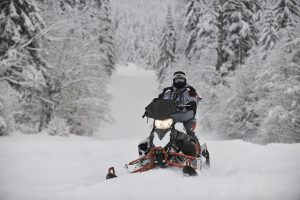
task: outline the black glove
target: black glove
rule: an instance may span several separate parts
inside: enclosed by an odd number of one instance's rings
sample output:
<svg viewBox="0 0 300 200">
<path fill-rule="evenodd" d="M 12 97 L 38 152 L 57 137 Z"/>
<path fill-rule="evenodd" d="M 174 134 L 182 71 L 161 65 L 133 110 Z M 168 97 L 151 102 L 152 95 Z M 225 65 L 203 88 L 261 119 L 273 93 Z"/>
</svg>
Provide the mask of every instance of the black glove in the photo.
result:
<svg viewBox="0 0 300 200">
<path fill-rule="evenodd" d="M 181 111 L 186 107 L 182 105 L 178 105 L 176 109 L 177 111 Z"/>
<path fill-rule="evenodd" d="M 197 106 L 196 102 L 190 101 L 192 102 L 187 103 L 187 105 L 191 105 L 187 107 L 188 110 L 192 110 L 194 113 L 195 116 L 197 110 Z"/>
</svg>

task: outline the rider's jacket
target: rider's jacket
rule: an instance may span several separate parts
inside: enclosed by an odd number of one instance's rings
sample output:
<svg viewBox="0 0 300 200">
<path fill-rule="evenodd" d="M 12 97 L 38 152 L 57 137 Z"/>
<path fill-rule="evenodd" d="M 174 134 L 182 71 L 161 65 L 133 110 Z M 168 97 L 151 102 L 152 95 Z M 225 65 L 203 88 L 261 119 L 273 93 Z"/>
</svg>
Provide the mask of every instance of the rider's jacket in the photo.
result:
<svg viewBox="0 0 300 200">
<path fill-rule="evenodd" d="M 173 100 L 177 102 L 180 102 L 181 105 L 187 105 L 189 106 L 185 106 L 178 110 L 178 112 L 185 112 L 189 110 L 193 110 L 195 114 L 196 112 L 196 111 L 198 103 L 202 98 L 196 91 L 192 86 L 186 85 L 186 86 L 180 89 L 178 89 L 172 86 L 173 87 L 170 87 L 164 88 L 162 93 L 160 95 L 159 93 L 158 99 L 168 99 Z"/>
</svg>

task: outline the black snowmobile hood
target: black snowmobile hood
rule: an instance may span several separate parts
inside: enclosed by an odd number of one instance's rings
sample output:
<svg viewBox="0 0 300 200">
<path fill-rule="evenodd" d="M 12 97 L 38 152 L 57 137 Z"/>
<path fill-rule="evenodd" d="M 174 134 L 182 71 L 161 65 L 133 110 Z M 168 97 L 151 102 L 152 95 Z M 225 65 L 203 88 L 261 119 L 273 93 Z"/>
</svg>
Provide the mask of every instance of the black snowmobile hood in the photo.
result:
<svg viewBox="0 0 300 200">
<path fill-rule="evenodd" d="M 176 102 L 172 100 L 162 99 L 158 99 L 160 100 L 155 100 L 150 103 L 145 109 L 147 114 L 146 115 L 147 117 L 156 119 L 160 120 L 164 120 L 170 118 L 171 115 L 175 113 L 176 109 L 179 104 L 179 102 Z"/>
</svg>

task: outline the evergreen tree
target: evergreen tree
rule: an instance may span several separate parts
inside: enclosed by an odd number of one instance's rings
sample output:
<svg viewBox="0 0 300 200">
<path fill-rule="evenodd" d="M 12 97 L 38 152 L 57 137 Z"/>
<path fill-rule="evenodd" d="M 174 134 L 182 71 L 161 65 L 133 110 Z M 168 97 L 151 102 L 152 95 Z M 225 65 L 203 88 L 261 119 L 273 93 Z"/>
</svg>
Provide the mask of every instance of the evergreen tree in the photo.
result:
<svg viewBox="0 0 300 200">
<path fill-rule="evenodd" d="M 110 4 L 110 0 L 95 0 L 96 6 L 100 6 L 100 8 L 98 11 L 100 16 L 99 17 L 99 21 L 98 25 L 99 35 L 98 39 L 100 51 L 102 58 L 102 63 L 105 67 L 108 74 L 111 75 L 114 69 L 115 64 L 116 60 L 115 49 L 114 39 L 115 31 L 114 25 L 112 21 L 112 13 Z"/>
<path fill-rule="evenodd" d="M 86 30 L 82 32 L 83 36 L 87 33 L 86 37 L 90 37 L 90 33 L 98 35 L 97 41 L 99 46 L 98 48 L 99 52 L 99 57 L 101 57 L 101 64 L 105 66 L 107 74 L 111 75 L 114 69 L 115 64 L 116 60 L 115 49 L 115 29 L 114 24 L 112 18 L 112 12 L 110 0 L 91 0 L 93 1 L 82 0 L 78 1 L 74 0 L 70 0 L 66 1 L 60 1 L 60 5 L 63 12 L 67 10 L 67 6 L 71 7 L 70 11 L 76 13 L 78 9 L 80 13 L 86 13 L 89 20 L 88 24 L 85 19 L 82 18 L 77 22 Z"/>
<path fill-rule="evenodd" d="M 227 70 L 235 70 L 236 66 L 244 63 L 246 58 L 249 56 L 249 52 L 253 46 L 257 43 L 257 38 L 258 30 L 255 23 L 255 17 L 257 13 L 257 9 L 260 7 L 255 0 L 247 1 L 249 0 L 230 0 L 226 2 L 226 6 L 224 14 L 225 20 L 225 26 L 227 30 L 225 43 L 227 51 L 227 59 L 231 64 Z"/>
<path fill-rule="evenodd" d="M 289 44 L 290 45 L 285 46 L 284 49 L 287 53 L 291 53 L 295 47 L 295 45 L 293 45 L 293 40 L 296 39 L 295 30 L 296 25 L 297 21 L 297 18 L 300 17 L 300 2 L 295 0 L 278 0 L 273 10 L 274 10 L 276 17 L 277 15 L 278 28 L 279 32 L 282 42 Z"/>
<path fill-rule="evenodd" d="M 269 55 L 271 50 L 272 50 L 279 39 L 278 33 L 276 29 L 277 29 L 277 25 L 274 19 L 275 19 L 275 15 L 274 15 L 273 11 L 268 8 L 267 8 L 264 13 L 264 18 L 262 30 L 260 36 L 259 42 L 260 50 L 262 54 L 261 57 L 264 59 Z"/>
<path fill-rule="evenodd" d="M 191 54 L 195 55 L 200 54 L 202 53 L 200 52 L 206 49 L 216 49 L 217 47 L 216 48 L 217 40 L 216 42 L 217 37 L 217 33 L 218 33 L 216 16 L 207 8 L 212 6 L 204 3 L 203 4 L 204 8 L 202 8 L 202 12 L 200 16 L 199 17 L 199 21 L 197 25 L 197 31 L 196 40 L 194 44 L 191 48 Z"/>
<path fill-rule="evenodd" d="M 223 65 L 222 73 L 227 73 L 228 70 L 235 70 L 236 66 L 244 63 L 246 58 L 250 55 L 249 53 L 251 49 L 258 42 L 258 29 L 256 25 L 257 17 L 257 12 L 260 8 L 260 3 L 256 0 L 230 0 L 226 1 L 222 0 L 217 0 L 212 2 L 208 2 L 199 0 L 191 0 L 187 2 L 185 14 L 184 27 L 188 35 L 188 40 L 186 50 L 186 55 L 190 58 L 194 55 L 200 54 L 202 50 L 208 48 L 214 48 L 217 52 L 217 56 L 216 71 L 220 71 Z"/>
<path fill-rule="evenodd" d="M 261 113 L 263 113 L 261 120 L 261 125 L 258 133 L 262 141 L 267 142 L 300 142 L 300 101 L 299 103 L 300 95 L 300 61 L 299 57 L 300 53 L 299 49 L 294 49 L 291 53 L 287 53 L 282 47 L 286 45 L 283 41 L 277 45 L 268 58 L 264 66 L 262 66 L 263 70 L 257 77 L 255 90 L 257 94 L 263 94 L 265 98 L 259 98 L 258 102 L 254 105 L 256 110 Z"/>
<path fill-rule="evenodd" d="M 183 24 L 183 26 L 188 36 L 186 42 L 186 44 L 185 53 L 188 58 L 191 58 L 194 53 L 196 48 L 194 46 L 197 40 L 198 30 L 199 32 L 199 27 L 198 25 L 202 11 L 201 10 L 201 4 L 200 0 L 188 0 L 185 10 Z"/>
<path fill-rule="evenodd" d="M 20 90 L 26 88 L 36 89 L 37 85 L 43 81 L 46 70 L 46 65 L 40 54 L 41 44 L 39 39 L 43 26 L 44 28 L 44 23 L 39 14 L 36 6 L 34 0 L 3 0 L 0 5 L 0 77 L 4 78 Z"/>
<path fill-rule="evenodd" d="M 273 9 L 275 13 L 275 16 L 277 16 L 278 28 L 281 29 L 287 28 L 289 26 L 294 26 L 296 23 L 296 17 L 300 17 L 300 2 L 297 0 L 278 0 L 274 8 Z"/>
<path fill-rule="evenodd" d="M 230 87 L 225 87 L 224 89 L 225 91 L 218 94 L 219 98 L 222 99 L 218 105 L 219 113 L 215 114 L 214 121 L 216 123 L 217 131 L 222 131 L 228 136 L 232 138 L 236 138 L 243 139 L 248 141 L 256 137 L 259 126 L 261 122 L 260 114 L 254 109 L 254 105 L 258 103 L 257 102 L 258 95 L 255 90 L 256 82 L 256 77 L 261 66 L 261 60 L 257 58 L 259 54 L 252 54 L 247 61 L 245 65 L 241 68 L 237 69 L 235 74 L 230 81 Z"/>
<path fill-rule="evenodd" d="M 157 64 L 158 76 L 160 83 L 162 83 L 165 78 L 165 74 L 166 70 L 172 67 L 175 61 L 176 45 L 176 38 L 175 29 L 173 24 L 173 20 L 171 14 L 171 10 L 169 6 L 168 13 L 166 19 L 166 25 L 163 32 L 163 36 L 159 47 L 160 51 L 159 59 Z"/>
<path fill-rule="evenodd" d="M 23 97 L 20 102 L 22 104 L 23 110 L 20 114 L 15 116 L 19 123 L 24 123 L 34 128 L 39 122 L 38 118 L 44 114 L 40 110 L 46 103 L 39 98 L 43 93 L 43 88 L 46 84 L 46 80 L 48 79 L 48 68 L 40 53 L 42 48 L 41 43 L 42 31 L 44 24 L 34 0 L 5 0 L 0 3 L 0 77 L 8 82 L 23 95 Z"/>
<path fill-rule="evenodd" d="M 217 0 L 214 5 L 214 9 L 216 10 L 217 16 L 217 20 L 216 18 L 217 24 L 217 30 L 218 28 L 217 35 L 217 46 L 216 48 L 217 52 L 217 56 L 216 71 L 219 72 L 222 66 L 226 61 L 225 56 L 225 50 L 224 46 L 225 38 L 225 25 L 224 10 L 225 1 L 223 0 Z"/>
<path fill-rule="evenodd" d="M 85 8 L 88 4 L 89 0 L 58 0 L 59 6 L 63 13 L 64 12 L 68 10 L 70 9 L 67 7 L 71 7 L 72 9 L 76 9 L 74 8 L 81 10 Z M 47 2 L 42 2 L 45 3 Z M 43 1 L 45 1 L 43 0 L 41 0 Z M 46 1 L 48 0 L 45 0 Z"/>
<path fill-rule="evenodd" d="M 254 50 L 244 66 L 237 70 L 235 75 L 231 80 L 231 86 L 225 93 L 221 95 L 222 99 L 226 99 L 226 101 L 221 102 L 218 106 L 222 112 L 217 114 L 215 120 L 218 125 L 218 131 L 223 131 L 232 138 L 240 138 L 261 143 L 278 142 L 300 142 L 299 94 L 299 77 L 300 73 L 299 68 L 300 56 L 299 48 L 291 48 L 289 52 L 285 51 L 285 47 L 289 46 L 284 40 L 280 39 L 273 49 L 269 49 L 268 55 L 264 60 L 260 59 L 261 50 Z M 295 41 L 295 46 L 298 44 Z"/>
</svg>

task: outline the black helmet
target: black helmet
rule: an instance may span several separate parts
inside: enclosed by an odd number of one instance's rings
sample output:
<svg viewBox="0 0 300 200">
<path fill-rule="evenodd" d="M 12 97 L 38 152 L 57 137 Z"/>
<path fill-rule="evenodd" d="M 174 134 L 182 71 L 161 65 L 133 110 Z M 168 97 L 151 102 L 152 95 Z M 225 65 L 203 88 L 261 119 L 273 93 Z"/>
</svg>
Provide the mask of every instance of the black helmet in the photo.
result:
<svg viewBox="0 0 300 200">
<path fill-rule="evenodd" d="M 173 86 L 178 89 L 180 89 L 186 86 L 186 76 L 184 72 L 180 71 L 176 71 L 173 75 Z"/>
</svg>

